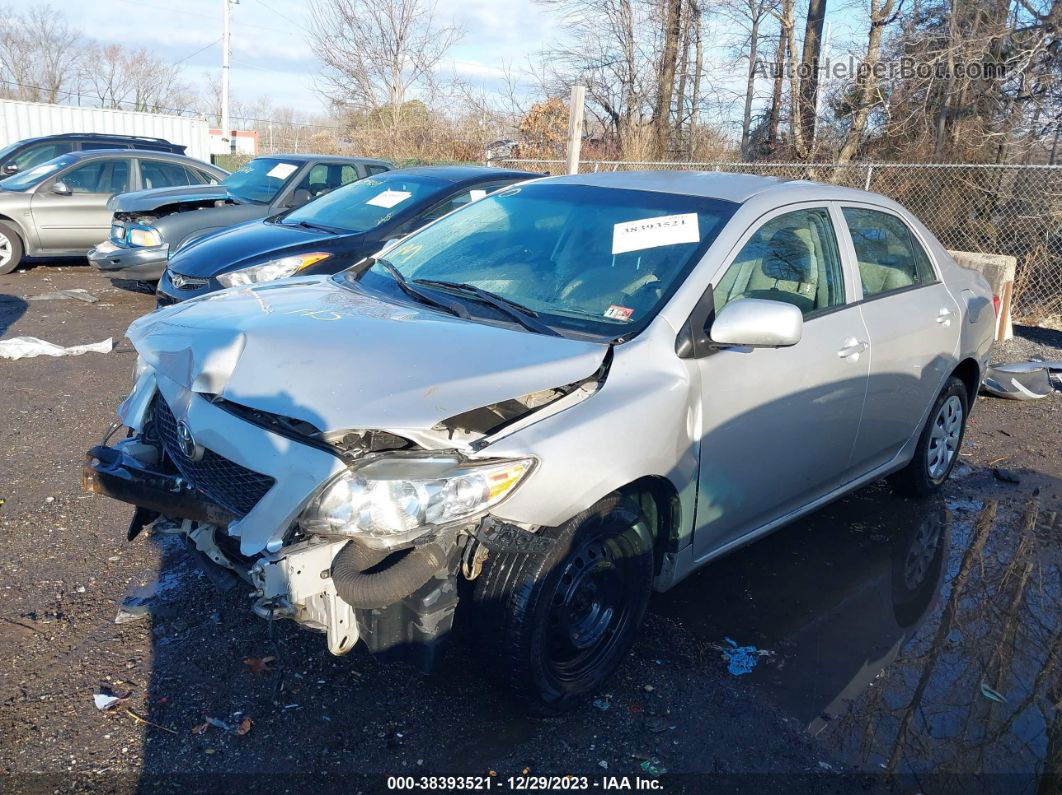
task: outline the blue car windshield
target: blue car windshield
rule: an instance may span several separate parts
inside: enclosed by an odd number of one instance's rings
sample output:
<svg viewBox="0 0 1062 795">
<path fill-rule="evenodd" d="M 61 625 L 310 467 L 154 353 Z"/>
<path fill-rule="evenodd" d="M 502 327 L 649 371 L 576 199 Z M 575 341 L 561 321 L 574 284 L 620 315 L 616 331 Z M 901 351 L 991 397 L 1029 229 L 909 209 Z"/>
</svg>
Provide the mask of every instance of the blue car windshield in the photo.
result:
<svg viewBox="0 0 1062 795">
<path fill-rule="evenodd" d="M 0 187 L 14 191 L 23 191 L 35 186 L 63 168 L 77 161 L 77 158 L 69 155 L 61 155 L 8 178 L 0 180 Z"/>
<path fill-rule="evenodd" d="M 426 208 L 452 184 L 432 177 L 390 175 L 384 174 L 363 179 L 334 190 L 285 215 L 281 222 L 295 225 L 303 223 L 357 233 L 367 232 L 399 215 L 418 208 Z"/>
<path fill-rule="evenodd" d="M 256 158 L 228 176 L 221 183 L 231 195 L 243 200 L 263 204 L 269 204 L 285 184 L 300 169 L 301 163 L 287 161 L 281 158 Z"/>
<path fill-rule="evenodd" d="M 507 188 L 470 204 L 418 232 L 381 255 L 416 288 L 446 291 L 446 300 L 467 299 L 468 312 L 487 311 L 464 290 L 450 290 L 431 281 L 473 286 L 534 311 L 538 319 L 556 330 L 610 338 L 627 337 L 642 329 L 670 298 L 737 208 L 733 202 L 686 195 L 610 188 L 545 181 Z M 336 277 L 341 282 L 356 282 L 367 288 L 384 290 L 393 277 L 378 261 L 367 270 L 355 268 Z"/>
</svg>

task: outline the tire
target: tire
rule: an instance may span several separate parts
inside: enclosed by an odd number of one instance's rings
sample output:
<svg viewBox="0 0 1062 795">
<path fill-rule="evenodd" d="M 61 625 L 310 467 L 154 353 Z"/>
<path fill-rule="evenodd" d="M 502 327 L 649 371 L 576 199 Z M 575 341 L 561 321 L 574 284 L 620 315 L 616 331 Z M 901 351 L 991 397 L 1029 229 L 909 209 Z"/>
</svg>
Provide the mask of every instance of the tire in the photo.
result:
<svg viewBox="0 0 1062 795">
<path fill-rule="evenodd" d="M 12 272 L 20 263 L 24 255 L 24 247 L 17 229 L 8 223 L 0 222 L 0 275 Z"/>
<path fill-rule="evenodd" d="M 951 376 L 935 402 L 931 410 L 912 459 L 905 468 L 890 476 L 889 480 L 896 492 L 915 497 L 925 497 L 937 492 L 946 480 L 958 460 L 968 414 L 968 396 L 966 387 L 959 378 Z"/>
<path fill-rule="evenodd" d="M 539 532 L 555 540 L 548 550 L 522 553 L 490 553 L 474 586 L 474 643 L 489 656 L 485 669 L 527 703 L 534 715 L 557 715 L 576 707 L 614 673 L 634 642 L 651 593 L 653 574 L 653 543 L 647 519 L 634 501 L 614 493 L 557 528 L 547 528 Z"/>
</svg>

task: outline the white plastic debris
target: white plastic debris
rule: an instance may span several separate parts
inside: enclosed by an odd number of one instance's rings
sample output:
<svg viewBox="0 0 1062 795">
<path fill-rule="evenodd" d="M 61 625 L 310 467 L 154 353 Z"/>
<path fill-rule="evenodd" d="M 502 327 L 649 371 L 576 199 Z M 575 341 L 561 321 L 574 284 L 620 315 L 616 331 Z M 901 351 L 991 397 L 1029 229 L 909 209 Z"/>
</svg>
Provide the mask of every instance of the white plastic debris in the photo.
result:
<svg viewBox="0 0 1062 795">
<path fill-rule="evenodd" d="M 94 696 L 94 702 L 97 709 L 101 711 L 105 711 L 116 705 L 120 699 L 116 696 L 100 693 L 96 693 Z"/>
<path fill-rule="evenodd" d="M 82 288 L 74 288 L 69 289 L 29 296 L 27 300 L 34 301 L 76 299 L 88 303 L 95 303 L 100 300 L 87 290 Z"/>
<path fill-rule="evenodd" d="M 113 348 L 113 339 L 109 338 L 100 342 L 68 347 L 64 347 L 33 337 L 13 337 L 6 340 L 0 340 L 0 358 L 14 360 L 44 355 L 56 357 L 80 355 L 89 352 L 109 353 Z"/>
</svg>

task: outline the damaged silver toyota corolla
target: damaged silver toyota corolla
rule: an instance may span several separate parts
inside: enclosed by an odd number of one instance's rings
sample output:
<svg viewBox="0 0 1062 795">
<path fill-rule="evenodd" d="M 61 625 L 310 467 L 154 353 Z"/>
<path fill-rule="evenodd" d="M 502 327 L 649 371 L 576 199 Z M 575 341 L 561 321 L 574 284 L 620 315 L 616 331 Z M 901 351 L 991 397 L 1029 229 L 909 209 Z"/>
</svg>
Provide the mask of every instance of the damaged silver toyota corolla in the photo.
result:
<svg viewBox="0 0 1062 795">
<path fill-rule="evenodd" d="M 987 360 L 994 322 L 990 290 L 977 273 L 959 268 L 922 224 L 889 199 L 859 191 L 740 175 L 654 172 L 549 178 L 521 184 L 479 199 L 335 277 L 305 277 L 219 292 L 136 320 L 128 333 L 139 354 L 134 390 L 117 411 L 128 435 L 89 451 L 85 488 L 137 505 L 129 536 L 153 522 L 156 531 L 183 535 L 215 571 L 233 572 L 251 583 L 256 614 L 290 619 L 326 634 L 329 651 L 342 655 L 360 639 L 375 653 L 428 665 L 457 618 L 473 636 L 484 668 L 541 708 L 560 711 L 600 686 L 631 646 L 652 589 L 666 589 L 698 567 L 863 484 L 888 474 L 897 488 L 923 495 L 941 486 L 956 462 L 965 422 Z"/>
</svg>

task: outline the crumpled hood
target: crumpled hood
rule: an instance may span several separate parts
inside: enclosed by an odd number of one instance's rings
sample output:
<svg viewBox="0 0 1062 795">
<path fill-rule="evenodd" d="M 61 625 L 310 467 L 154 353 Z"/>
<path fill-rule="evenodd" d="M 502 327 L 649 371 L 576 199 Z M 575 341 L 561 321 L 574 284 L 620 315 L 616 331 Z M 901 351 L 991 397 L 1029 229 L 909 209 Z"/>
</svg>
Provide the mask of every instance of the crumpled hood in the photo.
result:
<svg viewBox="0 0 1062 795">
<path fill-rule="evenodd" d="M 236 201 L 241 201 L 231 195 L 225 187 L 220 185 L 199 185 L 149 189 L 120 194 L 109 200 L 108 207 L 117 212 L 147 212 L 174 202 L 229 199 Z"/>
<path fill-rule="evenodd" d="M 324 277 L 303 277 L 246 288 L 226 290 L 163 309 L 138 319 L 129 327 L 128 336 L 142 357 L 161 374 L 193 391 L 221 395 L 235 403 L 309 422 L 322 431 L 362 429 L 427 429 L 452 416 L 503 400 L 575 382 L 591 375 L 600 367 L 607 349 L 605 345 L 500 328 L 444 315 L 426 308 L 393 304 L 341 286 Z"/>
</svg>

